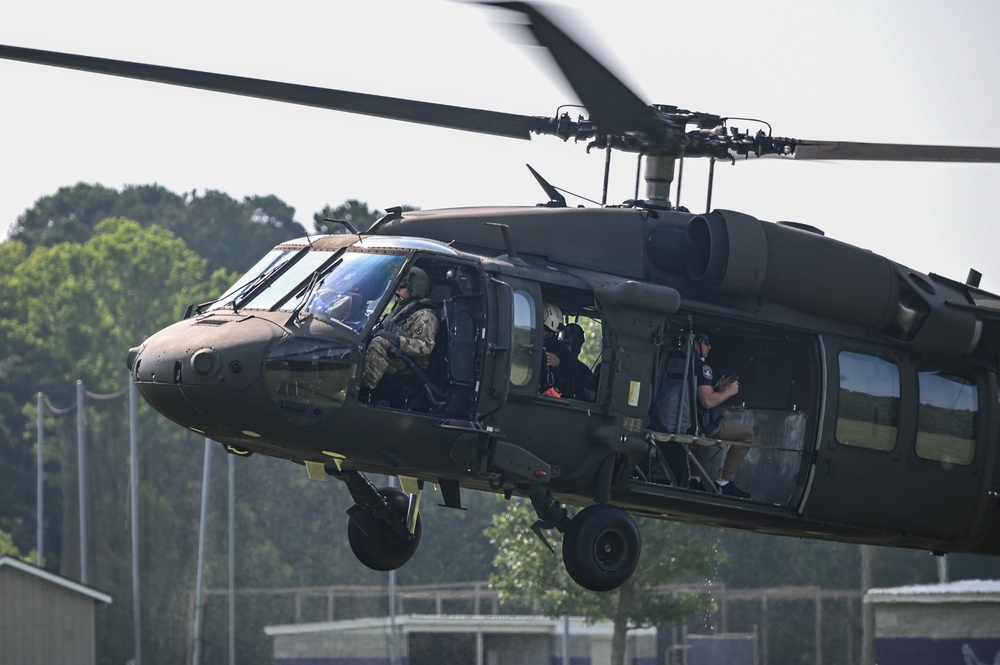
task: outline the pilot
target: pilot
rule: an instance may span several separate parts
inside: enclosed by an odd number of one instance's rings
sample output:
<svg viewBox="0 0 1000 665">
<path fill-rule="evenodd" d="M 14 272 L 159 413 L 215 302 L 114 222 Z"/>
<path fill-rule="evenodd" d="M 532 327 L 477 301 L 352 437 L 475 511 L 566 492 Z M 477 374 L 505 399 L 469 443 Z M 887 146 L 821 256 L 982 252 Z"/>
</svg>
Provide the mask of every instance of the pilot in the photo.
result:
<svg viewBox="0 0 1000 665">
<path fill-rule="evenodd" d="M 370 390 L 375 388 L 385 373 L 408 374 L 407 363 L 397 355 L 404 354 L 409 357 L 420 367 L 425 368 L 429 365 L 429 357 L 434 348 L 439 322 L 431 301 L 427 297 L 430 292 L 430 280 L 425 270 L 412 266 L 407 274 L 397 287 L 394 306 L 376 325 L 365 359 L 362 378 L 363 387 Z"/>
<path fill-rule="evenodd" d="M 544 365 L 539 388 L 539 392 L 544 395 L 554 397 L 569 396 L 573 389 L 576 370 L 575 358 L 567 345 L 559 339 L 558 333 L 563 327 L 563 317 L 561 309 L 552 303 L 545 303 L 543 310 L 543 333 Z"/>
<path fill-rule="evenodd" d="M 694 370 L 697 381 L 697 389 L 696 393 L 699 421 L 705 436 L 728 441 L 747 443 L 753 443 L 753 432 L 751 428 L 739 423 L 728 423 L 713 415 L 712 410 L 739 392 L 739 378 L 734 376 L 723 376 L 715 381 L 713 369 L 706 361 L 712 346 L 709 335 L 699 332 L 693 339 L 694 363 Z M 750 494 L 739 488 L 733 481 L 734 476 L 749 451 L 749 447 L 739 446 L 729 446 L 717 483 L 723 495 L 744 499 L 750 498 Z M 692 475 L 689 480 L 689 488 L 705 491 L 701 476 Z"/>
</svg>

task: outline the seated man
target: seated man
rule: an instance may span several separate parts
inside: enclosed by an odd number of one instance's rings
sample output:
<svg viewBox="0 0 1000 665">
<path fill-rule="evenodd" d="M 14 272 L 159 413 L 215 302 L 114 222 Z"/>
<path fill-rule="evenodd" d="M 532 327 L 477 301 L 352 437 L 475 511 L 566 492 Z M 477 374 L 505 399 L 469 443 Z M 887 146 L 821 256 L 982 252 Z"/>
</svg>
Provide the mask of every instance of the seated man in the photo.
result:
<svg viewBox="0 0 1000 665">
<path fill-rule="evenodd" d="M 593 373 L 586 363 L 578 359 L 587 336 L 582 326 L 577 323 L 569 323 L 564 328 L 560 336 L 573 354 L 574 375 L 570 386 L 559 386 L 557 380 L 557 386 L 565 397 L 588 400 L 587 387 L 591 381 Z M 596 393 L 593 398 L 588 401 L 595 401 Z"/>
<path fill-rule="evenodd" d="M 430 292 L 430 279 L 425 271 L 413 266 L 397 287 L 394 306 L 375 326 L 365 359 L 362 378 L 363 388 L 370 390 L 375 389 L 385 373 L 408 374 L 407 364 L 398 354 L 403 354 L 412 359 L 416 365 L 426 369 L 429 363 L 429 358 L 434 348 L 439 321 L 431 302 L 427 297 Z"/>
<path fill-rule="evenodd" d="M 539 391 L 542 395 L 553 397 L 570 396 L 567 392 L 573 390 L 576 372 L 576 360 L 567 344 L 560 340 L 558 334 L 563 327 L 563 317 L 561 309 L 552 303 L 545 303 L 543 310 L 543 354 L 542 373 L 540 378 Z"/>
<path fill-rule="evenodd" d="M 739 392 L 739 378 L 734 376 L 723 376 L 716 382 L 712 368 L 706 361 L 711 349 L 711 340 L 707 334 L 699 333 L 694 336 L 694 368 L 697 385 L 696 399 L 699 420 L 704 435 L 710 438 L 752 444 L 754 440 L 753 430 L 743 424 L 726 422 L 714 416 L 712 410 Z M 729 446 L 717 483 L 722 494 L 743 499 L 749 499 L 750 495 L 734 484 L 733 478 L 749 451 L 747 447 Z M 690 478 L 689 485 L 692 489 L 704 490 L 703 479 L 694 475 Z"/>
<path fill-rule="evenodd" d="M 685 369 L 681 353 L 674 353 L 668 358 L 658 397 L 651 410 L 651 424 L 660 431 L 681 434 L 700 434 L 707 438 L 744 443 L 754 443 L 753 430 L 743 424 L 726 422 L 714 414 L 712 410 L 740 391 L 739 377 L 723 377 L 716 381 L 712 366 L 707 363 L 713 344 L 707 333 L 699 333 L 694 336 L 692 348 L 692 366 L 688 371 L 693 371 L 696 387 L 693 391 L 688 383 L 691 376 Z M 721 494 L 748 500 L 751 496 L 732 481 L 750 449 L 743 446 L 729 446 L 717 481 Z M 688 487 L 704 491 L 706 479 L 702 479 L 698 471 L 692 471 Z M 710 450 L 696 444 L 693 452 L 702 464 L 706 464 Z M 675 449 L 670 447 L 668 456 L 671 467 L 678 473 L 678 463 L 681 458 Z M 693 392 L 695 399 L 690 399 Z"/>
</svg>

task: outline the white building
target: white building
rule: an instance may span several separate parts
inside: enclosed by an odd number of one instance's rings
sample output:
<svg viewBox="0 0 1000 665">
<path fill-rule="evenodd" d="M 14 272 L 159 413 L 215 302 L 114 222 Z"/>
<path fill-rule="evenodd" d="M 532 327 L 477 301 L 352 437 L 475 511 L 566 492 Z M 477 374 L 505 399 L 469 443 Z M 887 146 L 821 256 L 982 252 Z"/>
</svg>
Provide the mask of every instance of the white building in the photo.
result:
<svg viewBox="0 0 1000 665">
<path fill-rule="evenodd" d="M 338 665 L 360 662 L 372 665 L 508 665 L 550 665 L 568 662 L 574 665 L 609 665 L 611 658 L 612 623 L 587 624 L 582 619 L 550 619 L 533 616 L 431 615 L 407 615 L 397 617 L 394 622 L 389 617 L 265 627 L 265 633 L 274 638 L 274 665 Z M 656 665 L 656 629 L 638 629 L 629 631 L 626 660 L 631 665 Z M 570 658 L 564 662 L 563 655 L 567 650 Z M 394 628 L 397 639 L 392 639 Z"/>
<path fill-rule="evenodd" d="M 943 584 L 874 589 L 866 594 L 865 601 L 874 608 L 875 660 L 879 665 L 975 665 L 1000 663 L 1000 581 L 971 580 Z"/>
</svg>

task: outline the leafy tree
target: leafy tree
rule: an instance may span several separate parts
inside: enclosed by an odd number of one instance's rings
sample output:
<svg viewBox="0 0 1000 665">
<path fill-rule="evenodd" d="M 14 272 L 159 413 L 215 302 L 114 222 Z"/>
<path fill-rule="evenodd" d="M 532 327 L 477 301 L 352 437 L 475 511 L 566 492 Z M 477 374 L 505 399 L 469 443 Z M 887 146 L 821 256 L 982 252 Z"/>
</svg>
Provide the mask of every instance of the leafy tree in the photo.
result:
<svg viewBox="0 0 1000 665">
<path fill-rule="evenodd" d="M 33 551 L 26 555 L 22 554 L 14 543 L 12 537 L 7 533 L 0 529 L 0 556 L 9 556 L 30 563 L 34 563 L 37 557 L 37 553 Z"/>
<path fill-rule="evenodd" d="M 566 574 L 560 557 L 552 555 L 536 538 L 530 528 L 537 517 L 528 501 L 517 500 L 510 503 L 504 512 L 496 514 L 486 533 L 498 547 L 490 583 L 501 592 L 502 603 L 537 603 L 541 613 L 549 616 L 582 615 L 590 621 L 607 620 L 613 621 L 612 664 L 624 665 L 626 631 L 633 627 L 645 627 L 680 622 L 698 612 L 712 609 L 714 603 L 707 595 L 694 592 L 672 595 L 661 592 L 664 585 L 681 582 L 704 582 L 713 578 L 724 554 L 706 533 L 689 526 L 645 519 L 639 520 L 643 538 L 643 553 L 635 573 L 616 590 L 605 593 L 591 592 L 576 585 Z M 562 536 L 553 534 L 553 545 L 558 552 Z"/>
<path fill-rule="evenodd" d="M 125 352 L 153 332 L 178 319 L 188 303 L 207 300 L 227 287 L 237 276 L 221 270 L 207 276 L 206 263 L 172 234 L 156 226 L 145 228 L 133 221 L 113 217 L 97 224 L 91 237 L 84 243 L 67 242 L 28 253 L 25 245 L 17 241 L 0 244 L 0 348 L 6 361 L 0 364 L 4 426 L 17 435 L 5 440 L 0 467 L 0 494 L 4 507 L 3 524 L 23 550 L 33 539 L 35 464 L 33 446 L 36 391 L 42 390 L 57 404 L 73 404 L 76 379 L 82 379 L 90 391 L 107 394 L 120 390 L 127 379 Z M 130 587 L 130 548 L 128 534 L 118 526 L 126 522 L 128 458 L 121 410 L 93 409 L 86 414 L 87 440 L 100 443 L 89 446 L 88 513 L 103 516 L 90 523 L 92 560 L 92 584 L 121 594 Z M 63 575 L 76 576 L 78 557 L 71 516 L 62 507 L 76 505 L 75 464 L 75 438 L 70 417 L 51 423 L 56 433 L 55 446 L 46 446 L 46 485 L 59 490 L 46 498 L 46 522 L 62 512 L 63 529 L 53 529 L 62 546 L 46 547 L 46 557 Z M 148 515 L 182 514 L 198 497 L 187 478 L 198 483 L 197 462 L 182 446 L 169 445 L 185 431 L 179 428 L 165 429 L 149 410 L 140 420 L 140 435 L 162 444 L 148 463 L 172 468 L 166 486 L 145 487 L 141 491 Z M 113 629 L 130 623 L 128 603 L 116 603 L 98 612 L 98 632 L 105 650 L 121 663 L 131 651 L 129 632 Z M 165 609 L 157 603 L 176 602 L 177 575 L 145 578 L 144 584 L 152 587 L 150 606 L 160 616 L 184 616 L 186 607 Z M 190 542 L 190 520 L 164 519 L 147 535 L 161 553 L 171 552 L 167 545 Z M 178 547 L 184 561 L 194 549 Z M 171 572 L 188 569 L 188 565 L 171 568 Z M 167 658 L 183 656 L 168 652 Z"/>
<path fill-rule="evenodd" d="M 71 187 L 62 187 L 55 194 L 40 198 L 34 205 L 18 218 L 11 230 L 11 239 L 23 242 L 29 249 L 69 242 L 82 243 L 89 238 L 98 222 L 112 215 L 118 196 L 118 191 L 99 185 L 92 185 L 81 182 Z"/>
<path fill-rule="evenodd" d="M 295 210 L 274 196 L 252 196 L 238 202 L 221 192 L 209 190 L 202 196 L 193 195 L 187 205 L 187 215 L 183 221 L 183 227 L 172 230 L 185 241 L 190 248 L 206 259 L 211 267 L 221 267 L 241 273 L 246 271 L 265 253 L 281 242 L 307 235 L 305 229 L 294 220 Z"/>
<path fill-rule="evenodd" d="M 314 226 L 317 232 L 327 234 L 341 234 L 350 232 L 345 226 L 335 222 L 347 222 L 359 232 L 364 232 L 370 229 L 371 225 L 385 214 L 379 210 L 369 210 L 367 203 L 354 199 L 350 199 L 333 209 L 328 205 L 324 207 L 322 211 L 314 215 Z M 420 209 L 412 206 L 400 206 L 404 212 Z"/>
<path fill-rule="evenodd" d="M 18 219 L 11 231 L 11 239 L 24 243 L 30 251 L 40 247 L 51 247 L 63 243 L 84 243 L 90 238 L 101 221 L 110 217 L 125 217 L 146 226 L 154 224 L 179 236 L 188 247 L 207 260 L 210 270 L 220 268 L 240 272 L 247 270 L 263 254 L 281 242 L 305 235 L 305 229 L 294 220 L 295 210 L 276 196 L 250 196 L 238 202 L 222 192 L 208 190 L 202 197 L 195 192 L 178 195 L 158 185 L 126 186 L 121 192 L 104 186 L 81 183 L 74 186 L 61 188 L 53 195 L 42 197 Z"/>
<path fill-rule="evenodd" d="M 124 351 L 158 329 L 179 318 L 189 301 L 207 299 L 223 290 L 235 278 L 231 273 L 219 272 L 206 279 L 206 263 L 170 233 L 157 227 L 143 229 L 138 223 L 120 218 L 105 220 L 96 227 L 94 235 L 85 243 L 65 243 L 37 250 L 19 264 L 5 280 L 3 292 L 13 297 L 13 304 L 4 306 L 18 325 L 8 325 L 7 338 L 11 345 L 34 359 L 44 359 L 52 369 L 49 375 L 59 386 L 70 385 L 79 377 L 96 389 L 111 391 L 122 386 Z M 47 391 L 56 387 L 39 386 Z"/>
</svg>

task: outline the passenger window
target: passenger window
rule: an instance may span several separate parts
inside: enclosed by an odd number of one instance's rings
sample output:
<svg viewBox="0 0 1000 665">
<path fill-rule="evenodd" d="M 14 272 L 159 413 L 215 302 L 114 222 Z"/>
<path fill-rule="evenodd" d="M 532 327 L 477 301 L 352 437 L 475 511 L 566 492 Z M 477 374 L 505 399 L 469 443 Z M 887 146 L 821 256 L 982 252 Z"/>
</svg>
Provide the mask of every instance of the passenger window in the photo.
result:
<svg viewBox="0 0 1000 665">
<path fill-rule="evenodd" d="M 935 371 L 921 371 L 919 375 L 919 396 L 918 429 L 916 443 L 916 453 L 921 458 L 955 464 L 968 465 L 973 461 L 978 430 L 978 389 L 970 379 Z"/>
<path fill-rule="evenodd" d="M 514 386 L 526 386 L 533 380 L 535 322 L 535 313 L 534 300 L 528 292 L 521 290 L 515 290 L 513 294 L 514 310 L 514 347 L 512 351 L 512 358 L 510 380 Z"/>
<path fill-rule="evenodd" d="M 850 352 L 841 352 L 839 357 L 840 381 L 836 433 L 837 439 L 842 444 L 884 451 L 892 450 L 895 446 L 898 431 L 900 402 L 899 395 L 900 388 L 899 369 L 895 364 L 872 356 Z"/>
</svg>

